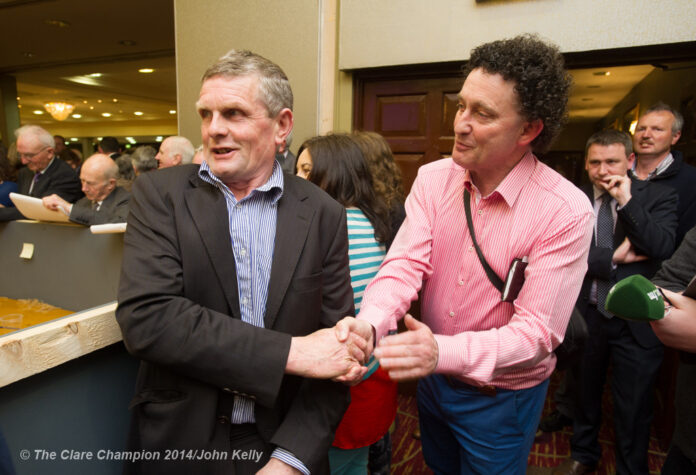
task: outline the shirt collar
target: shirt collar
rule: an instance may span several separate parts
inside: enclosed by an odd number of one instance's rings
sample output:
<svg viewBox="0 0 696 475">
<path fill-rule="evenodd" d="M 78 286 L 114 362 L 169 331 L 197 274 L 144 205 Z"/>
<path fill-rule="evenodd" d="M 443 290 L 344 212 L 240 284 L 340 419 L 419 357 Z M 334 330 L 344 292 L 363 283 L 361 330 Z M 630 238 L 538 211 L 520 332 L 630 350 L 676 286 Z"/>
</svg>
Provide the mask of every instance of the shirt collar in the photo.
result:
<svg viewBox="0 0 696 475">
<path fill-rule="evenodd" d="M 262 185 L 256 188 L 241 201 L 243 201 L 258 193 L 266 193 L 271 199 L 272 203 L 276 204 L 283 194 L 284 186 L 284 179 L 282 171 L 278 162 L 274 160 L 272 173 L 268 180 Z M 204 181 L 218 188 L 226 194 L 234 196 L 229 189 L 217 176 L 213 174 L 207 162 L 203 161 L 199 168 L 198 175 Z"/>
<path fill-rule="evenodd" d="M 48 164 L 44 169 L 35 173 L 38 173 L 42 175 L 49 169 L 52 164 L 56 159 L 55 154 L 54 156 Z"/>
<path fill-rule="evenodd" d="M 528 151 L 522 158 L 505 177 L 491 194 L 483 199 L 488 198 L 498 194 L 505 200 L 508 206 L 512 207 L 524 186 L 526 184 L 536 168 L 536 159 L 531 151 Z M 479 193 L 471 180 L 470 171 L 467 169 L 465 173 L 465 185 L 472 194 Z"/>
<path fill-rule="evenodd" d="M 649 173 L 646 179 L 649 180 L 662 173 L 674 163 L 674 158 L 671 151 L 660 163 L 653 171 Z M 632 169 L 631 169 L 635 176 L 635 171 L 637 160 L 635 160 Z"/>
</svg>

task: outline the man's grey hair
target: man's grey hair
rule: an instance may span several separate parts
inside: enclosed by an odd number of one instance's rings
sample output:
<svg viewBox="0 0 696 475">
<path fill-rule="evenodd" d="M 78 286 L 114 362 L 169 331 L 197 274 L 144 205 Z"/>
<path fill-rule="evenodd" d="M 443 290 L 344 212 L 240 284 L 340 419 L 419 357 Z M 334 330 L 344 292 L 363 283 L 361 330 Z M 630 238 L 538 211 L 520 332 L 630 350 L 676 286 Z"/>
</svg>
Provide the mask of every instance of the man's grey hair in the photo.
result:
<svg viewBox="0 0 696 475">
<path fill-rule="evenodd" d="M 171 154 L 174 155 L 178 154 L 181 155 L 181 164 L 187 164 L 191 163 L 195 152 L 194 148 L 190 140 L 185 137 L 181 136 L 171 136 L 166 139 L 169 145 Z"/>
<path fill-rule="evenodd" d="M 18 140 L 22 137 L 31 136 L 35 137 L 44 147 L 48 147 L 55 148 L 55 140 L 52 134 L 51 134 L 46 130 L 39 126 L 35 125 L 25 125 L 15 130 L 15 136 Z"/>
<path fill-rule="evenodd" d="M 155 159 L 156 151 L 152 146 L 147 145 L 143 146 L 140 146 L 135 149 L 131 155 L 132 162 L 134 167 L 138 173 L 142 173 L 159 168 L 158 167 L 158 161 Z"/>
<path fill-rule="evenodd" d="M 217 76 L 229 77 L 254 76 L 259 77 L 259 86 L 260 98 L 267 110 L 270 117 L 276 117 L 283 108 L 293 109 L 293 95 L 288 78 L 278 65 L 263 57 L 247 50 L 237 50 L 233 49 L 218 59 L 216 63 L 207 69 L 202 78 L 203 82 Z"/>
<path fill-rule="evenodd" d="M 674 116 L 674 120 L 672 124 L 672 134 L 674 135 L 678 133 L 682 130 L 684 123 L 684 119 L 682 114 L 678 111 L 669 105 L 661 101 L 660 101 L 650 107 L 645 111 L 643 115 L 654 112 L 658 112 L 665 111 L 670 113 Z"/>
</svg>

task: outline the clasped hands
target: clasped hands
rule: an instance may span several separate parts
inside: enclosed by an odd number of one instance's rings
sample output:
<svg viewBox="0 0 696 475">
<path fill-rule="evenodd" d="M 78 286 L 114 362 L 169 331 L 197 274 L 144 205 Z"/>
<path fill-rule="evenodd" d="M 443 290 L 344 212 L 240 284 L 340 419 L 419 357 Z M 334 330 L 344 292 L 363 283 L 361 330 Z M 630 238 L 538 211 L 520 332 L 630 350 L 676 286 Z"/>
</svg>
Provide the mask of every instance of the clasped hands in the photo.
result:
<svg viewBox="0 0 696 475">
<path fill-rule="evenodd" d="M 404 319 L 407 331 L 399 334 L 387 336 L 381 339 L 375 349 L 374 340 L 374 329 L 368 322 L 351 317 L 346 317 L 337 323 L 335 327 L 320 330 L 304 337 L 293 337 L 287 367 L 287 373 L 313 378 L 330 379 L 352 385 L 360 382 L 367 371 L 366 363 L 373 351 L 382 368 L 387 370 L 392 380 L 403 380 L 420 378 L 433 372 L 437 364 L 439 352 L 437 343 L 429 327 L 407 314 Z"/>
</svg>

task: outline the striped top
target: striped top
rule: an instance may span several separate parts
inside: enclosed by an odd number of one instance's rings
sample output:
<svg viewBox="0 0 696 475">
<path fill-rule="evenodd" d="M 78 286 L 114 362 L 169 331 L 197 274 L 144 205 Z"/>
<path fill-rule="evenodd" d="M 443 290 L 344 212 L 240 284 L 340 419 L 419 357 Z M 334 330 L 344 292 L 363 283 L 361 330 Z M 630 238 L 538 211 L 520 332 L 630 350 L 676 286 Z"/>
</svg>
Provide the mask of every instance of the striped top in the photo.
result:
<svg viewBox="0 0 696 475">
<path fill-rule="evenodd" d="M 582 191 L 528 152 L 490 195 L 482 198 L 471 181 L 469 172 L 450 159 L 439 160 L 421 167 L 406 202 L 407 216 L 378 274 L 366 290 L 360 317 L 375 326 L 378 341 L 402 317 L 422 287 L 421 318 L 434 333 L 440 352 L 435 372 L 449 374 L 475 385 L 491 384 L 506 389 L 521 389 L 535 386 L 548 378 L 555 366 L 553 350 L 562 340 L 585 274 L 594 218 L 590 202 Z M 499 276 L 505 277 L 513 259 L 527 256 L 526 280 L 514 303 L 502 302 L 500 294 L 488 279 L 475 251 L 467 226 L 463 201 L 465 186 L 477 199 L 471 201 L 472 219 L 477 240 L 488 263 Z"/>
<path fill-rule="evenodd" d="M 377 273 L 386 253 L 385 245 L 375 239 L 373 226 L 361 210 L 355 207 L 346 208 L 349 248 L 349 263 L 356 315 L 359 313 L 364 291 L 368 284 Z"/>
</svg>

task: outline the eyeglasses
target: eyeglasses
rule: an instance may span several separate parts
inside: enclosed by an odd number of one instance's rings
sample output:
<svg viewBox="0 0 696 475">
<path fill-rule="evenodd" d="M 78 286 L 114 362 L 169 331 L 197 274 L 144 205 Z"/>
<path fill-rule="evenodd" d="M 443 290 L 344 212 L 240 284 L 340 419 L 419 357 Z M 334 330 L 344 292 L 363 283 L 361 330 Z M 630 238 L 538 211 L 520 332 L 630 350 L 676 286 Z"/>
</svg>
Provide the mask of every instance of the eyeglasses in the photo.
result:
<svg viewBox="0 0 696 475">
<path fill-rule="evenodd" d="M 19 153 L 19 155 L 20 159 L 31 160 L 37 156 L 42 153 L 50 147 L 44 147 L 44 148 L 34 153 Z"/>
</svg>

